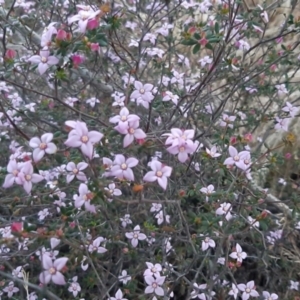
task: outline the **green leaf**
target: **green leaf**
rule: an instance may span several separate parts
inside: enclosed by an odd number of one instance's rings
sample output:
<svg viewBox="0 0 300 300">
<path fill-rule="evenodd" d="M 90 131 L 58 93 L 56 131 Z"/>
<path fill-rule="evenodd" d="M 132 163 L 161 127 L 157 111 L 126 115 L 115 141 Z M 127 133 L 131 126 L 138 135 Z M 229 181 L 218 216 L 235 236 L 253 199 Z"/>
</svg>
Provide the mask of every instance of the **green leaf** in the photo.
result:
<svg viewBox="0 0 300 300">
<path fill-rule="evenodd" d="M 217 21 L 215 24 L 215 30 L 216 34 L 219 34 L 219 25 Z"/>
<path fill-rule="evenodd" d="M 213 49 L 212 45 L 208 43 L 209 44 L 206 44 L 205 48 L 210 49 L 208 50 L 213 50 Z"/>
<path fill-rule="evenodd" d="M 189 46 L 196 45 L 198 42 L 197 41 L 192 39 L 187 39 L 189 40 L 182 40 L 181 43 L 183 45 Z"/>
<path fill-rule="evenodd" d="M 200 51 L 200 44 L 198 44 L 194 46 L 193 50 L 193 54 L 195 54 Z"/>
</svg>

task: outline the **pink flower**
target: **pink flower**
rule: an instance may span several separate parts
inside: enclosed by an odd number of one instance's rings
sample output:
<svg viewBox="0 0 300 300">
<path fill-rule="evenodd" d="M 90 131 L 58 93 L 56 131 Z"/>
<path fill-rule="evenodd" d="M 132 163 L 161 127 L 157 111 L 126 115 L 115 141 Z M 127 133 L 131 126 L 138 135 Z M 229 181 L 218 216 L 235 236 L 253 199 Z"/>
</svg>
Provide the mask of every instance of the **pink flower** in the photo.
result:
<svg viewBox="0 0 300 300">
<path fill-rule="evenodd" d="M 81 10 L 78 11 L 78 14 L 73 16 L 73 17 L 68 18 L 68 23 L 69 25 L 73 23 L 78 21 L 78 31 L 82 33 L 85 33 L 87 26 L 89 21 L 95 18 L 100 12 L 100 10 L 95 11 L 90 7 L 89 6 L 77 5 L 77 8 Z"/>
<path fill-rule="evenodd" d="M 166 91 L 164 96 L 162 100 L 163 101 L 169 101 L 171 100 L 176 106 L 178 103 L 179 96 L 178 95 L 174 95 L 172 92 L 168 91 Z"/>
<path fill-rule="evenodd" d="M 154 98 L 153 94 L 151 92 L 154 86 L 151 84 L 147 84 L 143 85 L 141 82 L 136 80 L 134 83 L 136 90 L 132 92 L 130 98 L 136 99 L 138 103 L 140 102 L 145 108 L 149 108 L 149 104 Z"/>
<path fill-rule="evenodd" d="M 67 32 L 64 30 L 60 29 L 57 31 L 56 40 L 62 40 L 60 41 L 65 40 L 66 40 L 67 36 Z"/>
<path fill-rule="evenodd" d="M 139 127 L 139 120 L 135 120 L 137 121 L 127 122 L 129 123 L 124 122 L 120 122 L 115 128 L 117 130 L 122 134 L 126 134 L 125 135 L 123 142 L 123 147 L 125 148 L 131 144 L 134 140 L 134 138 L 137 139 L 142 139 L 146 138 L 146 136 L 145 132 L 141 129 Z"/>
<path fill-rule="evenodd" d="M 33 167 L 31 161 L 29 161 L 25 163 L 24 164 L 20 171 L 16 180 L 16 183 L 22 185 L 23 185 L 24 190 L 29 194 L 31 191 L 32 187 L 32 183 L 37 183 L 43 180 L 44 179 L 42 175 L 32 173 L 34 172 Z"/>
<path fill-rule="evenodd" d="M 51 44 L 52 36 L 57 33 L 57 29 L 53 26 L 58 22 L 53 22 L 49 24 L 44 30 L 41 37 L 41 47 L 43 47 L 47 46 Z"/>
<path fill-rule="evenodd" d="M 70 172 L 70 173 L 67 174 L 67 183 L 70 183 L 75 177 L 75 175 L 77 179 L 81 181 L 87 181 L 87 177 L 86 176 L 82 171 L 88 167 L 88 164 L 84 162 L 80 162 L 76 166 L 74 162 L 69 162 L 66 167 L 66 170 Z"/>
<path fill-rule="evenodd" d="M 202 251 L 206 251 L 209 247 L 214 248 L 215 248 L 216 245 L 214 240 L 208 237 L 206 237 L 202 242 Z"/>
<path fill-rule="evenodd" d="M 126 161 L 124 156 L 120 154 L 117 154 L 115 157 L 114 164 L 111 168 L 111 172 L 109 173 L 113 176 L 115 176 L 119 179 L 124 179 L 124 178 L 131 181 L 134 181 L 134 176 L 133 172 L 131 168 L 136 166 L 138 164 L 138 160 L 135 158 L 128 158 Z"/>
<path fill-rule="evenodd" d="M 245 259 L 247 257 L 247 253 L 242 251 L 242 248 L 241 247 L 237 242 L 236 247 L 236 251 L 231 253 L 229 256 L 232 258 L 238 260 L 236 261 L 242 263 L 243 259 Z"/>
<path fill-rule="evenodd" d="M 41 50 L 40 53 L 40 55 L 35 55 L 28 59 L 30 62 L 38 64 L 38 68 L 40 75 L 44 74 L 46 71 L 50 66 L 58 64 L 59 60 L 59 59 L 54 56 L 49 56 L 50 54 L 49 50 Z"/>
<path fill-rule="evenodd" d="M 107 300 L 128 300 L 125 298 L 123 298 L 123 294 L 121 290 L 119 288 L 115 295 L 115 297 L 111 297 Z"/>
<path fill-rule="evenodd" d="M 100 246 L 101 243 L 106 241 L 105 240 L 103 237 L 99 237 L 95 239 L 92 243 L 92 244 L 89 245 L 88 250 L 91 253 L 95 251 L 97 251 L 97 253 L 103 253 L 107 252 L 107 249 L 103 247 Z"/>
<path fill-rule="evenodd" d="M 153 160 L 150 164 L 152 171 L 149 171 L 143 178 L 143 180 L 149 182 L 153 182 L 157 180 L 159 185 L 165 190 L 166 190 L 167 186 L 167 178 L 171 176 L 172 170 L 172 168 L 168 166 L 165 166 L 160 162 L 156 160 Z"/>
<path fill-rule="evenodd" d="M 76 122 L 72 121 L 68 121 L 67 120 L 66 125 L 71 125 L 74 129 L 70 132 L 67 140 L 65 143 L 66 146 L 73 147 L 75 148 L 80 147 L 83 154 L 89 158 L 90 159 L 92 159 L 93 155 L 93 145 L 101 140 L 103 136 L 103 134 L 99 132 L 95 131 L 91 131 L 89 132 L 87 128 L 86 123 L 78 121 Z"/>
<path fill-rule="evenodd" d="M 131 242 L 131 243 L 133 247 L 137 247 L 139 239 L 140 240 L 144 240 L 148 237 L 145 234 L 141 233 L 140 232 L 140 227 L 138 224 L 136 227 L 135 225 L 133 232 L 125 233 L 125 236 L 132 241 Z"/>
<path fill-rule="evenodd" d="M 214 145 L 211 149 L 210 151 L 207 147 L 206 149 L 206 153 L 213 158 L 215 158 L 221 156 L 221 154 L 219 153 L 217 153 L 217 147 Z"/>
<path fill-rule="evenodd" d="M 276 116 L 275 118 L 277 122 L 274 127 L 277 130 L 281 130 L 281 129 L 285 131 L 288 131 L 289 123 L 291 119 L 292 118 L 288 118 L 280 119 L 280 118 Z"/>
<path fill-rule="evenodd" d="M 160 276 L 160 272 L 162 271 L 162 267 L 161 264 L 154 264 L 156 265 L 152 264 L 154 263 L 146 262 L 147 268 L 144 272 L 143 276 Z"/>
<path fill-rule="evenodd" d="M 259 297 L 259 293 L 255 290 L 255 285 L 254 281 L 249 281 L 246 285 L 244 284 L 238 284 L 238 289 L 243 292 L 242 296 L 242 300 L 247 300 L 251 297 Z"/>
<path fill-rule="evenodd" d="M 51 258 L 47 255 L 43 255 L 42 258 L 42 264 L 45 271 L 42 272 L 39 277 L 40 282 L 44 284 L 48 284 L 51 280 L 52 282 L 58 285 L 65 285 L 66 283 L 65 279 L 61 272 L 60 272 L 65 266 L 68 260 L 68 258 L 61 258 L 57 259 L 53 262 Z"/>
<path fill-rule="evenodd" d="M 299 107 L 294 107 L 291 103 L 287 101 L 286 104 L 287 105 L 283 108 L 281 109 L 284 111 L 289 113 L 291 118 L 294 118 L 299 109 Z"/>
<path fill-rule="evenodd" d="M 225 202 L 219 205 L 221 206 L 216 210 L 216 214 L 219 215 L 225 215 L 225 217 L 227 221 L 231 219 L 232 217 L 231 213 L 232 207 L 230 203 L 227 203 Z"/>
<path fill-rule="evenodd" d="M 286 88 L 285 84 L 278 84 L 280 85 L 275 85 L 275 87 L 277 90 L 278 96 L 283 96 L 284 94 L 288 94 L 288 90 Z"/>
<path fill-rule="evenodd" d="M 164 291 L 162 287 L 161 286 L 164 282 L 166 277 L 164 276 L 158 276 L 154 278 L 153 276 L 145 276 L 145 280 L 148 285 L 145 290 L 145 294 L 147 294 L 154 293 L 159 296 L 163 296 L 164 295 Z"/>
<path fill-rule="evenodd" d="M 244 159 L 246 159 L 248 160 L 250 156 L 250 152 L 248 151 L 242 151 L 238 153 L 237 149 L 235 147 L 231 146 L 229 146 L 229 151 L 230 157 L 228 158 L 224 161 L 224 165 L 235 165 L 239 168 L 245 170 L 249 166 L 245 167 Z"/>
<path fill-rule="evenodd" d="M 230 124 L 235 121 L 236 117 L 237 116 L 228 116 L 227 114 L 223 113 L 222 118 L 221 122 L 220 120 L 220 126 L 222 127 L 224 127 L 228 126 L 229 128 L 233 128 L 233 124 Z"/>
<path fill-rule="evenodd" d="M 198 141 L 194 142 L 190 140 L 185 141 L 187 142 L 181 144 L 181 145 L 172 146 L 168 148 L 167 149 L 168 152 L 174 155 L 177 155 L 178 153 L 178 160 L 182 163 L 183 163 L 189 158 L 188 154 L 191 154 L 195 152 L 198 146 Z"/>
<path fill-rule="evenodd" d="M 7 166 L 7 170 L 9 173 L 10 174 L 6 175 L 5 180 L 2 186 L 4 187 L 2 188 L 8 188 L 14 184 L 15 181 L 17 184 L 16 180 L 18 177 L 18 175 L 22 167 L 22 165 L 15 160 L 10 160 Z M 22 183 L 17 183 L 20 184 Z"/>
<path fill-rule="evenodd" d="M 172 128 L 170 133 L 163 134 L 162 136 L 168 136 L 167 140 L 165 141 L 165 145 L 169 145 L 170 144 L 173 146 L 177 146 L 182 144 L 194 138 L 195 131 L 193 129 L 189 130 L 184 130 L 177 128 Z"/>
<path fill-rule="evenodd" d="M 33 152 L 33 158 L 35 162 L 40 161 L 45 154 L 45 153 L 50 154 L 54 154 L 57 150 L 57 148 L 55 144 L 51 142 L 53 138 L 53 134 L 51 133 L 46 133 L 41 136 L 41 138 L 36 137 L 32 138 L 29 142 L 30 147 L 35 148 L 35 150 Z"/>
<path fill-rule="evenodd" d="M 139 121 L 140 119 L 137 115 L 131 114 L 129 114 L 129 110 L 125 107 L 123 107 L 120 112 L 119 115 L 112 117 L 109 120 L 110 123 L 118 123 L 118 124 L 122 123 L 126 123 L 130 122 Z"/>
<path fill-rule="evenodd" d="M 90 200 L 91 201 L 93 197 L 93 193 L 92 193 L 88 190 L 88 186 L 85 184 L 81 183 L 78 190 L 79 191 L 79 195 L 75 195 L 73 196 L 73 200 L 75 200 L 75 206 L 76 208 L 80 208 L 83 204 L 84 205 L 86 210 L 93 213 L 96 213 L 96 209 L 95 206 L 90 204 Z"/>
<path fill-rule="evenodd" d="M 18 292 L 19 290 L 19 288 L 15 287 L 14 286 L 14 282 L 12 281 L 10 282 L 9 282 L 8 286 L 3 289 L 4 292 L 7 293 L 8 298 L 10 298 L 14 295 L 13 294 Z M 1 293 L 0 295 L 1 297 Z"/>
</svg>

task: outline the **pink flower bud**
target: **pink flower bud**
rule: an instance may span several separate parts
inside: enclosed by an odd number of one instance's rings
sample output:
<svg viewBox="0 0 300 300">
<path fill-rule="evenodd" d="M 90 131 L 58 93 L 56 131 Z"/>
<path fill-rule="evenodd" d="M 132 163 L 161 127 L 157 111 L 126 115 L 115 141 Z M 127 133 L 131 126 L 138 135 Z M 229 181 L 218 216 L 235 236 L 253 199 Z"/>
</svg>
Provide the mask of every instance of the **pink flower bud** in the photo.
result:
<svg viewBox="0 0 300 300">
<path fill-rule="evenodd" d="M 277 44 L 278 43 L 282 43 L 283 41 L 283 37 L 280 37 L 276 39 Z"/>
<path fill-rule="evenodd" d="M 23 231 L 23 222 L 13 222 L 11 225 L 11 231 L 14 232 L 19 232 Z"/>
<path fill-rule="evenodd" d="M 208 44 L 208 41 L 205 37 L 203 38 L 198 42 L 203 46 L 207 46 L 205 45 Z"/>
<path fill-rule="evenodd" d="M 93 20 L 89 20 L 87 24 L 87 28 L 88 30 L 92 30 L 98 27 L 99 25 L 99 23 L 97 19 L 91 19 Z"/>
<path fill-rule="evenodd" d="M 79 66 L 78 65 L 84 62 L 84 57 L 80 55 L 76 54 L 75 54 L 71 57 L 75 68 Z"/>
<path fill-rule="evenodd" d="M 14 59 L 16 55 L 16 51 L 11 49 L 7 49 L 5 55 L 5 59 L 9 59 L 10 60 Z"/>
<path fill-rule="evenodd" d="M 56 38 L 58 40 L 66 40 L 67 36 L 67 32 L 65 30 L 59 29 L 57 33 Z"/>
<path fill-rule="evenodd" d="M 289 160 L 292 156 L 292 154 L 290 153 L 286 153 L 285 155 L 285 159 Z"/>
<path fill-rule="evenodd" d="M 98 43 L 91 43 L 90 46 L 91 51 L 98 52 L 100 49 L 100 47 Z"/>
<path fill-rule="evenodd" d="M 277 66 L 274 64 L 273 63 L 270 67 L 270 71 L 274 72 L 276 70 Z"/>
</svg>

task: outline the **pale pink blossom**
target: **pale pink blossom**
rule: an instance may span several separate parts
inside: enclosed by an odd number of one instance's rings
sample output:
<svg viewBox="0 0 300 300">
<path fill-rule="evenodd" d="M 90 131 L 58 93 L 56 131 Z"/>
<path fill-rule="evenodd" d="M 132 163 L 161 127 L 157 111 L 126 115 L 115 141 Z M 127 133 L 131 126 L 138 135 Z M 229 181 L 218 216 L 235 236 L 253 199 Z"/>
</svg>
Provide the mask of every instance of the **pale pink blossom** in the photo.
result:
<svg viewBox="0 0 300 300">
<path fill-rule="evenodd" d="M 52 36 L 55 34 L 57 34 L 57 29 L 53 26 L 58 22 L 51 22 L 43 31 L 41 38 L 41 47 L 49 46 L 50 43 L 51 45 Z"/>
<path fill-rule="evenodd" d="M 98 253 L 103 253 L 107 252 L 107 249 L 99 245 L 102 243 L 107 241 L 102 237 L 99 237 L 95 239 L 88 247 L 88 251 L 91 253 L 93 253 L 95 251 Z"/>
<path fill-rule="evenodd" d="M 12 297 L 14 293 L 18 293 L 19 292 L 19 288 L 18 288 L 14 286 L 14 282 L 12 281 L 10 282 L 9 282 L 8 286 L 6 286 L 3 290 L 3 292 L 7 293 L 8 298 L 11 298 Z"/>
<path fill-rule="evenodd" d="M 201 192 L 205 194 L 206 194 L 206 201 L 208 201 L 208 197 L 213 193 L 215 193 L 214 188 L 214 186 L 210 184 L 211 185 L 209 185 L 206 187 L 201 188 L 200 191 Z"/>
<path fill-rule="evenodd" d="M 94 97 L 91 98 L 86 101 L 93 109 L 95 107 L 96 103 L 100 103 L 100 100 Z"/>
<path fill-rule="evenodd" d="M 106 187 L 103 189 L 111 196 L 109 197 L 118 196 L 122 195 L 122 193 L 120 189 L 117 189 L 115 184 L 114 183 L 110 183 L 108 186 L 108 188 Z M 111 200 L 113 199 L 108 199 L 108 201 L 112 202 L 109 200 Z"/>
<path fill-rule="evenodd" d="M 255 285 L 254 281 L 249 281 L 246 285 L 244 284 L 239 284 L 237 285 L 239 290 L 244 293 L 242 295 L 242 300 L 247 300 L 251 297 L 259 297 L 259 293 L 255 290 Z"/>
<path fill-rule="evenodd" d="M 57 150 L 57 148 L 55 144 L 51 142 L 53 138 L 53 134 L 51 133 L 46 133 L 42 135 L 41 138 L 35 137 L 32 138 L 29 142 L 30 147 L 34 148 L 33 154 L 33 158 L 35 162 L 36 162 L 42 159 L 45 154 L 45 153 L 50 154 L 54 154 Z"/>
<path fill-rule="evenodd" d="M 216 151 L 218 151 L 216 146 L 215 145 L 209 150 L 210 149 L 206 148 L 206 153 L 213 158 L 215 158 L 221 156 L 221 154 Z"/>
<path fill-rule="evenodd" d="M 68 23 L 69 25 L 73 23 L 78 21 L 78 31 L 82 33 L 85 33 L 87 26 L 89 21 L 96 18 L 97 15 L 101 12 L 100 10 L 94 11 L 90 6 L 78 5 L 77 4 L 77 9 L 79 10 L 77 15 L 71 16 L 73 17 L 68 18 Z"/>
<path fill-rule="evenodd" d="M 288 112 L 289 113 L 291 118 L 294 118 L 296 114 L 299 110 L 299 107 L 296 107 L 294 106 L 289 102 L 287 100 L 286 105 L 286 106 L 282 108 L 282 111 Z"/>
<path fill-rule="evenodd" d="M 33 63 L 38 64 L 38 68 L 40 75 L 44 74 L 48 68 L 49 68 L 53 65 L 54 65 L 58 64 L 59 60 L 59 59 L 54 56 L 50 56 L 50 54 L 49 50 L 43 49 L 45 50 L 40 50 L 40 55 L 35 55 L 28 59 L 29 62 Z"/>
<path fill-rule="evenodd" d="M 247 253 L 242 250 L 241 246 L 237 243 L 235 249 L 236 247 L 236 251 L 232 252 L 229 256 L 232 258 L 238 260 L 236 261 L 242 263 L 242 261 L 247 257 Z"/>
<path fill-rule="evenodd" d="M 149 103 L 151 103 L 154 98 L 152 91 L 154 87 L 152 84 L 147 84 L 143 85 L 141 82 L 136 80 L 134 83 L 135 88 L 136 90 L 131 93 L 130 98 L 132 99 L 136 99 L 137 103 L 139 104 L 139 103 L 143 105 L 144 107 L 148 109 L 149 107 Z"/>
<path fill-rule="evenodd" d="M 119 288 L 117 292 L 116 291 L 115 297 L 111 297 L 107 300 L 127 300 L 127 298 L 123 298 L 123 294 L 121 290 Z"/>
<path fill-rule="evenodd" d="M 275 87 L 277 90 L 278 96 L 282 96 L 286 94 L 288 94 L 288 90 L 286 88 L 285 84 L 277 84 L 279 85 L 275 85 Z"/>
<path fill-rule="evenodd" d="M 75 275 L 72 279 L 72 281 L 69 286 L 68 291 L 72 293 L 74 297 L 77 297 L 78 293 L 81 291 L 81 288 L 78 282 L 77 283 L 78 277 L 76 276 Z"/>
<path fill-rule="evenodd" d="M 125 107 L 123 107 L 120 111 L 119 115 L 112 117 L 109 120 L 110 123 L 115 123 L 113 124 L 119 123 L 117 124 L 124 123 L 128 124 L 128 122 L 132 122 L 139 121 L 140 119 L 137 115 L 131 114 L 130 114 L 128 109 Z"/>
<path fill-rule="evenodd" d="M 227 114 L 223 113 L 222 118 L 220 122 L 220 126 L 223 127 L 229 126 L 227 127 L 232 128 L 233 128 L 233 124 L 231 124 L 235 121 L 236 117 L 237 116 L 228 116 Z"/>
<path fill-rule="evenodd" d="M 160 276 L 160 272 L 162 272 L 162 268 L 161 264 L 155 264 L 148 262 L 146 262 L 147 268 L 144 272 L 143 276 L 156 276 L 156 277 Z"/>
<path fill-rule="evenodd" d="M 230 203 L 227 203 L 225 202 L 219 205 L 221 206 L 216 210 L 216 214 L 219 215 L 225 215 L 225 217 L 227 221 L 231 219 L 232 217 L 231 213 L 232 207 Z"/>
<path fill-rule="evenodd" d="M 121 274 L 122 275 L 118 276 L 119 282 L 120 280 L 123 284 L 127 284 L 127 282 L 131 280 L 131 276 L 127 274 L 127 271 L 126 270 L 122 270 Z"/>
<path fill-rule="evenodd" d="M 74 162 L 69 162 L 66 167 L 66 169 L 69 173 L 67 175 L 67 183 L 70 183 L 75 177 L 75 175 L 77 179 L 81 181 L 87 181 L 87 177 L 86 176 L 82 171 L 88 167 L 88 164 L 84 162 L 81 162 L 76 165 Z"/>
<path fill-rule="evenodd" d="M 34 172 L 33 167 L 31 161 L 25 162 L 21 169 L 16 180 L 16 183 L 22 185 L 23 185 L 24 190 L 29 194 L 30 194 L 32 187 L 32 183 L 37 183 L 43 180 L 44 179 L 41 175 L 33 173 Z"/>
<path fill-rule="evenodd" d="M 232 282 L 232 287 L 228 294 L 229 295 L 233 296 L 235 300 L 237 298 L 239 291 L 237 286 L 233 283 Z"/>
<path fill-rule="evenodd" d="M 205 237 L 205 238 L 206 239 L 202 240 L 202 251 L 206 251 L 209 248 L 215 248 L 216 245 L 214 240 L 209 237 Z"/>
<path fill-rule="evenodd" d="M 73 196 L 73 200 L 75 200 L 75 207 L 78 208 L 82 207 L 84 205 L 86 210 L 92 212 L 92 213 L 96 213 L 96 209 L 95 206 L 90 203 L 93 197 L 93 193 L 90 192 L 87 185 L 82 183 L 81 183 L 78 190 L 79 191 L 79 195 L 75 195 Z"/>
<path fill-rule="evenodd" d="M 102 139 L 103 135 L 102 133 L 95 131 L 88 131 L 88 129 L 86 125 L 86 123 L 78 121 L 77 122 L 73 121 L 67 121 L 66 124 L 67 126 L 71 125 L 74 129 L 69 132 L 68 138 L 66 142 L 65 143 L 66 146 L 75 148 L 80 147 L 83 154 L 89 158 L 90 159 L 92 159 L 94 151 L 94 149 L 93 145 L 97 143 Z"/>
<path fill-rule="evenodd" d="M 131 242 L 131 243 L 133 247 L 137 247 L 139 239 L 140 240 L 144 240 L 148 237 L 145 234 L 141 233 L 140 232 L 140 226 L 138 225 L 134 227 L 133 232 L 129 232 L 125 233 L 125 236 L 132 241 Z"/>
<path fill-rule="evenodd" d="M 288 129 L 291 118 L 287 118 L 281 119 L 280 118 L 276 116 L 275 118 L 277 122 L 274 127 L 275 130 L 281 130 L 288 131 Z"/>
<path fill-rule="evenodd" d="M 135 120 L 137 121 L 125 122 L 119 122 L 119 123 L 115 128 L 116 130 L 122 134 L 126 134 L 125 135 L 123 142 L 123 147 L 125 148 L 129 146 L 134 140 L 135 139 L 145 139 L 147 135 L 145 133 L 142 129 L 139 128 L 139 120 Z"/>
<path fill-rule="evenodd" d="M 45 271 L 42 272 L 39 277 L 40 282 L 44 284 L 48 284 L 51 280 L 52 282 L 58 285 L 65 285 L 66 283 L 65 279 L 63 275 L 60 271 L 64 268 L 68 260 L 68 258 L 61 258 L 57 259 L 54 261 L 47 255 L 43 255 L 42 258 L 42 264 Z"/>
<path fill-rule="evenodd" d="M 244 170 L 248 168 L 248 164 L 246 167 L 244 161 L 245 160 L 247 160 L 247 162 L 249 161 L 250 153 L 249 151 L 244 151 L 238 152 L 236 148 L 230 145 L 229 147 L 229 151 L 230 157 L 225 159 L 225 160 L 223 164 L 226 165 L 235 165 L 239 168 Z"/>
<path fill-rule="evenodd" d="M 132 181 L 134 181 L 134 176 L 133 172 L 131 168 L 135 167 L 138 163 L 139 161 L 135 158 L 131 158 L 125 159 L 124 155 L 118 154 L 115 157 L 114 164 L 111 168 L 110 174 L 113 176 L 117 177 L 119 179 L 126 179 Z"/>
<path fill-rule="evenodd" d="M 164 291 L 162 287 L 161 286 L 164 282 L 166 277 L 164 276 L 159 276 L 155 277 L 151 276 L 144 276 L 145 280 L 148 285 L 145 290 L 145 294 L 155 293 L 158 296 L 162 296 L 164 295 Z"/>
<path fill-rule="evenodd" d="M 163 212 L 162 210 L 157 214 L 156 213 L 155 217 L 157 220 L 157 224 L 160 225 L 165 221 L 166 223 L 170 223 L 170 217 L 169 215 L 165 215 L 165 217 Z"/>
<path fill-rule="evenodd" d="M 271 294 L 267 291 L 263 291 L 263 294 L 264 300 L 276 300 L 278 299 L 278 295 L 274 293 Z"/>
<path fill-rule="evenodd" d="M 153 182 L 157 180 L 158 183 L 165 191 L 167 187 L 167 178 L 171 176 L 172 170 L 172 168 L 168 166 L 165 166 L 160 162 L 156 160 L 153 160 L 151 163 L 150 168 L 151 166 L 152 171 L 149 171 L 143 178 L 143 180 L 149 182 Z"/>
<path fill-rule="evenodd" d="M 132 222 L 130 218 L 130 214 L 124 214 L 126 215 L 122 218 L 120 218 L 121 223 L 123 228 L 127 228 L 125 227 L 129 224 L 132 224 Z"/>
<path fill-rule="evenodd" d="M 4 187 L 2 188 L 8 188 L 12 186 L 15 182 L 17 183 L 17 181 L 18 175 L 22 167 L 22 164 L 17 162 L 14 158 L 13 160 L 10 160 L 7 166 L 7 172 L 10 173 L 6 175 L 5 180 L 2 186 Z M 21 184 L 20 181 L 18 184 Z"/>
<path fill-rule="evenodd" d="M 170 100 L 176 105 L 178 104 L 179 96 L 172 93 L 173 92 L 167 91 L 166 91 L 164 96 L 162 100 L 163 101 L 170 101 Z"/>
</svg>

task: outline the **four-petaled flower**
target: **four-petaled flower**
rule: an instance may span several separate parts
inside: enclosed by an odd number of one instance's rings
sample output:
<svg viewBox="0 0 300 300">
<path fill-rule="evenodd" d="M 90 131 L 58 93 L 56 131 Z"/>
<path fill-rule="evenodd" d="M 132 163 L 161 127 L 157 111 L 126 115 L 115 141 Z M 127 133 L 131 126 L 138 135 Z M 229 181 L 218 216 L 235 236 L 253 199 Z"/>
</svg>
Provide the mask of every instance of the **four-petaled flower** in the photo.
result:
<svg viewBox="0 0 300 300">
<path fill-rule="evenodd" d="M 168 166 L 165 166 L 160 162 L 156 160 L 152 160 L 150 166 L 152 170 L 153 171 L 149 171 L 143 178 L 143 180 L 149 182 L 153 182 L 157 180 L 159 185 L 165 190 L 166 190 L 167 186 L 167 178 L 171 176 L 172 168 Z"/>
<path fill-rule="evenodd" d="M 35 55 L 28 59 L 30 62 L 38 64 L 38 68 L 40 75 L 44 74 L 48 68 L 59 63 L 59 59 L 54 56 L 50 56 L 50 51 L 45 49 L 40 51 L 40 55 Z"/>
<path fill-rule="evenodd" d="M 130 98 L 135 99 L 139 105 L 140 102 L 145 108 L 149 108 L 149 104 L 154 98 L 153 93 L 152 95 L 152 90 L 154 86 L 151 84 L 147 84 L 143 85 L 141 82 L 136 80 L 134 83 L 135 88 L 136 90 L 132 92 Z"/>
<path fill-rule="evenodd" d="M 242 263 L 243 259 L 245 259 L 247 257 L 247 253 L 242 250 L 241 246 L 237 243 L 236 246 L 236 251 L 232 252 L 229 256 L 232 258 L 238 260 L 236 261 Z"/>
<path fill-rule="evenodd" d="M 140 227 L 138 224 L 136 227 L 135 225 L 133 232 L 128 232 L 125 234 L 127 238 L 131 240 L 131 243 L 133 247 L 137 247 L 139 239 L 140 240 L 144 240 L 148 237 L 145 234 L 141 233 L 140 232 Z"/>
<path fill-rule="evenodd" d="M 35 162 L 36 162 L 42 159 L 45 154 L 45 153 L 50 154 L 54 154 L 57 150 L 57 148 L 55 144 L 51 142 L 53 138 L 53 134 L 51 133 L 46 133 L 41 136 L 41 138 L 35 137 L 32 138 L 29 142 L 30 147 L 35 148 L 33 152 L 33 158 Z"/>
<path fill-rule="evenodd" d="M 52 280 L 54 284 L 61 285 L 65 285 L 66 283 L 65 279 L 61 272 L 60 272 L 65 266 L 68 260 L 68 258 L 59 258 L 54 261 L 47 255 L 43 255 L 42 258 L 42 264 L 45 271 L 42 272 L 39 277 L 40 282 L 44 284 L 47 284 Z"/>
<path fill-rule="evenodd" d="M 74 129 L 69 132 L 69 135 L 67 140 L 65 143 L 66 146 L 75 148 L 80 147 L 83 154 L 89 158 L 90 159 L 94 158 L 93 157 L 93 145 L 101 140 L 103 136 L 103 134 L 99 132 L 95 131 L 88 131 L 88 129 L 86 125 L 86 123 L 78 121 L 76 122 L 72 121 L 68 121 L 67 120 L 66 125 L 70 126 Z"/>
<path fill-rule="evenodd" d="M 159 296 L 163 296 L 164 295 L 164 291 L 162 287 L 160 286 L 164 283 L 165 279 L 165 276 L 156 276 L 155 278 L 152 276 L 145 276 L 145 280 L 148 285 L 145 290 L 146 295 L 147 294 L 154 293 Z"/>
<path fill-rule="evenodd" d="M 119 288 L 115 295 L 115 297 L 110 297 L 109 300 L 128 300 L 125 298 L 123 298 L 123 294 L 121 290 Z"/>
<path fill-rule="evenodd" d="M 246 285 L 244 284 L 238 284 L 238 289 L 243 292 L 242 296 L 242 300 L 247 300 L 251 297 L 259 297 L 259 293 L 255 290 L 255 285 L 254 281 L 249 281 Z"/>
<path fill-rule="evenodd" d="M 111 168 L 110 173 L 112 176 L 116 176 L 119 179 L 124 179 L 124 178 L 131 181 L 134 181 L 134 176 L 133 172 L 131 168 L 136 166 L 138 164 L 138 160 L 135 158 L 129 158 L 126 160 L 124 156 L 120 154 L 117 154 L 115 157 L 114 164 Z"/>
</svg>

